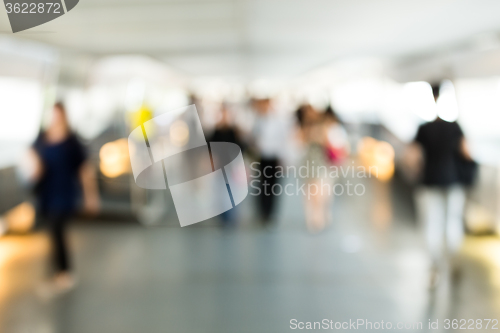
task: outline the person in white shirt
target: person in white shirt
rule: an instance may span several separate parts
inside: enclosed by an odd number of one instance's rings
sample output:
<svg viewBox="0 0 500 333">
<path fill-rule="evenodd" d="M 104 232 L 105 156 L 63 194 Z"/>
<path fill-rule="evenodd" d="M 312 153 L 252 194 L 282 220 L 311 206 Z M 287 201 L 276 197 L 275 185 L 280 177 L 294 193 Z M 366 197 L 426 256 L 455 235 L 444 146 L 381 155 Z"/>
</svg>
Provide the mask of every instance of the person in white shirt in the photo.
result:
<svg viewBox="0 0 500 333">
<path fill-rule="evenodd" d="M 277 166 L 281 164 L 281 155 L 284 149 L 286 142 L 286 121 L 273 109 L 270 99 L 266 98 L 252 101 L 252 106 L 257 113 L 252 132 L 252 140 L 255 152 L 258 156 L 260 175 L 260 194 L 258 200 L 259 209 L 261 214 L 263 225 L 269 224 L 275 208 L 276 196 L 273 192 L 273 186 L 279 182 L 276 176 Z M 274 189 L 275 193 L 280 191 L 278 189 Z"/>
</svg>

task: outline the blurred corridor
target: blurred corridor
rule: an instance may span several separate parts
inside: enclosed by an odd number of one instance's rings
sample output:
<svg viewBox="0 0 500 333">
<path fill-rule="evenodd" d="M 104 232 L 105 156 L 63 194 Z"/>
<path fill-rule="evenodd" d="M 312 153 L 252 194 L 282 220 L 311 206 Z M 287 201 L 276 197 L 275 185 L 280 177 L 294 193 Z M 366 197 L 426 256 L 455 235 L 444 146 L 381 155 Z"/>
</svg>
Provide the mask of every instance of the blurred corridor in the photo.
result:
<svg viewBox="0 0 500 333">
<path fill-rule="evenodd" d="M 5 0 L 0 12 L 0 333 L 273 332 L 332 330 L 435 332 L 466 330 L 496 331 L 500 324 L 500 137 L 500 3 L 488 0 L 433 1 L 219 0 L 188 1 L 136 0 L 64 0 L 61 15 L 40 25 L 17 32 L 13 23 L 33 1 Z"/>
</svg>

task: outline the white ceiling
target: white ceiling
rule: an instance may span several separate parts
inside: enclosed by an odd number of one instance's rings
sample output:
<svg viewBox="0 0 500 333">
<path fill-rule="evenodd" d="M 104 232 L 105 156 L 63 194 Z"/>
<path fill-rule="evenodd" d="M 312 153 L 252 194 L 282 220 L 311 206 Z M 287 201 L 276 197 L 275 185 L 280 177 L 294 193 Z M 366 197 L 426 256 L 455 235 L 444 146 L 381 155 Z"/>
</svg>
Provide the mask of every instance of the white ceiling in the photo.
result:
<svg viewBox="0 0 500 333">
<path fill-rule="evenodd" d="M 79 5 L 69 13 L 46 24 L 15 35 L 21 38 L 31 39 L 74 50 L 99 55 L 122 54 L 146 54 L 162 60 L 187 73 L 198 75 L 230 75 L 250 77 L 265 76 L 295 76 L 333 61 L 355 57 L 378 57 L 384 59 L 402 60 L 411 56 L 428 54 L 454 48 L 486 34 L 495 34 L 500 31 L 500 1 L 496 0 L 305 0 L 166 0 L 80 0 Z M 5 9 L 0 7 L 0 32 L 12 36 Z"/>
</svg>

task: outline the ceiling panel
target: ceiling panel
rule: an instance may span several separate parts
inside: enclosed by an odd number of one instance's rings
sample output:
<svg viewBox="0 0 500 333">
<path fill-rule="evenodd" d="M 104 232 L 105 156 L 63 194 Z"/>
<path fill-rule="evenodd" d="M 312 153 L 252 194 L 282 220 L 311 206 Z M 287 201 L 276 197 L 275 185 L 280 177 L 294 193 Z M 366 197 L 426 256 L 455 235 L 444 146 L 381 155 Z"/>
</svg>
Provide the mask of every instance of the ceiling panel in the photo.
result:
<svg viewBox="0 0 500 333">
<path fill-rule="evenodd" d="M 219 71 L 242 75 L 265 72 L 286 73 L 293 76 L 327 62 L 349 57 L 376 56 L 391 59 L 402 59 L 409 56 L 439 51 L 464 42 L 484 33 L 497 33 L 500 29 L 500 1 L 486 0 L 422 0 L 418 1 L 398 0 L 244 0 L 238 1 L 82 0 L 75 9 L 58 19 L 36 28 L 15 35 L 21 38 L 32 39 L 74 50 L 98 55 L 140 53 L 170 61 L 188 72 L 203 74 Z M 3 6 L 0 12 L 0 31 L 8 32 L 9 28 Z M 224 69 L 224 62 L 228 59 L 228 66 Z"/>
</svg>

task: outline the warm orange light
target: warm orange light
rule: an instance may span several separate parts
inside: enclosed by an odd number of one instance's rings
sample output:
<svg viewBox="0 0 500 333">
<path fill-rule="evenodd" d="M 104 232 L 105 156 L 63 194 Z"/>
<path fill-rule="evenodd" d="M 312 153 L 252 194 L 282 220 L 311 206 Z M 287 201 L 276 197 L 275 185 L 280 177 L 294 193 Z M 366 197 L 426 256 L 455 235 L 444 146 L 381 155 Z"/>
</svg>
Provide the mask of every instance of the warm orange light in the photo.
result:
<svg viewBox="0 0 500 333">
<path fill-rule="evenodd" d="M 173 144 L 178 147 L 181 147 L 185 145 L 189 140 L 189 129 L 187 125 L 184 121 L 180 120 L 179 120 L 175 122 L 170 126 L 170 139 L 172 143 Z"/>
<path fill-rule="evenodd" d="M 31 289 L 39 278 L 38 274 L 26 274 L 25 270 L 19 270 L 19 264 L 43 262 L 50 252 L 50 247 L 47 237 L 42 234 L 41 233 L 26 235 L 8 235 L 0 238 L 0 306 L 4 306 L 13 295 L 17 295 L 21 292 Z"/>
<path fill-rule="evenodd" d="M 130 170 L 130 163 L 127 139 L 124 138 L 111 142 L 105 144 L 101 147 L 99 155 L 100 159 L 100 170 L 104 176 L 111 178 L 115 178 L 121 175 L 128 173 Z"/>
<path fill-rule="evenodd" d="M 391 179 L 394 173 L 394 161 L 395 153 L 393 147 L 388 142 L 380 141 L 370 137 L 364 137 L 358 145 L 358 152 L 361 162 L 370 173 L 382 181 L 387 181 Z"/>
<path fill-rule="evenodd" d="M 3 218 L 5 222 L 7 231 L 18 233 L 25 233 L 31 230 L 34 224 L 35 220 L 35 209 L 31 203 L 25 202 L 18 205 L 11 209 L 5 214 Z"/>
</svg>

